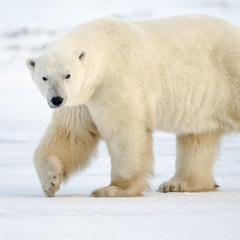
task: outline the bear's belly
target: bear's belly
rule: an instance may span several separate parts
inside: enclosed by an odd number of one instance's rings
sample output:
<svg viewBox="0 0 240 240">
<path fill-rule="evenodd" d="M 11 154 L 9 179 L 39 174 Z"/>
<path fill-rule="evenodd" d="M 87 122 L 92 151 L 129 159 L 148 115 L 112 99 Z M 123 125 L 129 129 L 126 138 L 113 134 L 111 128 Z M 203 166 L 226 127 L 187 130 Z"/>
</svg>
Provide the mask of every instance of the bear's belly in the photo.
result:
<svg viewBox="0 0 240 240">
<path fill-rule="evenodd" d="M 201 134 L 201 133 L 218 131 L 225 132 L 240 131 L 240 119 L 233 118 L 233 116 L 229 115 L 227 111 L 223 111 L 218 113 L 217 112 L 213 113 L 206 114 L 202 113 L 194 114 L 190 113 L 176 114 L 176 112 L 172 114 L 165 114 L 160 117 L 160 115 L 156 125 L 156 129 L 168 132 L 172 132 L 180 135 L 183 134 Z"/>
<path fill-rule="evenodd" d="M 163 117 L 158 123 L 156 128 L 158 130 L 175 133 L 180 135 L 183 134 L 199 134 L 210 131 L 216 131 L 223 127 L 223 124 L 222 124 L 216 120 L 212 119 L 201 119 L 192 118 L 189 116 L 185 116 L 185 117 L 181 119 L 171 118 L 165 118 Z"/>
</svg>

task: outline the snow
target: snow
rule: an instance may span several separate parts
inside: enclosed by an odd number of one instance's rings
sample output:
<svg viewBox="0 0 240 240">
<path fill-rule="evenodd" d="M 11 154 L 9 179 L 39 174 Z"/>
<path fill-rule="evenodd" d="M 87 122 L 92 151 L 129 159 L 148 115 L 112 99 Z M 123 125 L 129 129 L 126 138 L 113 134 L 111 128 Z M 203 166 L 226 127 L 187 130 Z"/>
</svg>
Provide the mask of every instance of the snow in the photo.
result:
<svg viewBox="0 0 240 240">
<path fill-rule="evenodd" d="M 223 140 L 221 150 L 217 160 L 215 174 L 217 183 L 222 187 L 217 191 L 205 193 L 169 193 L 165 194 L 154 192 L 160 183 L 170 178 L 174 174 L 175 151 L 175 139 L 172 134 L 158 133 L 154 134 L 155 170 L 155 176 L 152 181 L 152 189 L 144 197 L 130 198 L 96 199 L 89 196 L 94 189 L 108 184 L 110 179 L 110 163 L 105 144 L 101 143 L 98 156 L 88 170 L 75 176 L 65 185 L 63 185 L 55 198 L 47 198 L 42 195 L 41 188 L 32 161 L 33 152 L 51 117 L 51 110 L 31 80 L 28 71 L 25 66 L 25 59 L 31 56 L 37 56 L 49 42 L 72 27 L 84 21 L 104 16 L 113 16 L 126 19 L 133 18 L 145 18 L 162 17 L 180 14 L 193 14 L 197 13 L 210 14 L 227 20 L 240 27 L 240 2 L 236 0 L 198 0 L 194 1 L 186 0 L 179 1 L 147 0 L 132 1 L 124 0 L 90 0 L 86 1 L 68 0 L 37 1 L 24 0 L 18 1 L 8 0 L 0 3 L 0 70 L 0 177 L 0 240 L 32 239 L 41 240 L 49 239 L 53 240 L 102 239 L 161 239 L 165 240 L 184 239 L 222 239 L 239 239 L 240 231 L 240 157 L 239 136 L 228 136 Z"/>
</svg>

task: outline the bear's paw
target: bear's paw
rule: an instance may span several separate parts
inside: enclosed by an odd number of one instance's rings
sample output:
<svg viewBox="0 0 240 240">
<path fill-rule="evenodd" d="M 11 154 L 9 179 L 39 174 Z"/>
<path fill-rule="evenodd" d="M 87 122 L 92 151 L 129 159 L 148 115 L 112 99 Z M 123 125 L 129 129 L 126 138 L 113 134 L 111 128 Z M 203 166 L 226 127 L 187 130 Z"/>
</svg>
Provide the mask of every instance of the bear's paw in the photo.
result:
<svg viewBox="0 0 240 240">
<path fill-rule="evenodd" d="M 58 191 L 60 187 L 63 177 L 61 175 L 54 173 L 49 173 L 51 174 L 47 174 L 45 179 L 42 183 L 42 188 L 45 195 L 49 197 L 54 197 L 56 191 Z"/>
<path fill-rule="evenodd" d="M 105 187 L 97 189 L 96 190 L 92 192 L 91 196 L 94 197 L 123 197 L 125 196 L 124 191 L 124 190 L 117 186 L 107 186 L 109 187 Z"/>
<path fill-rule="evenodd" d="M 170 180 L 165 182 L 160 185 L 158 191 L 161 192 L 167 193 L 168 192 L 188 192 L 192 190 L 189 188 L 189 184 L 185 181 L 182 181 Z"/>
<path fill-rule="evenodd" d="M 49 197 L 53 197 L 54 196 L 56 191 L 58 191 L 63 180 L 65 175 L 63 169 L 61 162 L 58 158 L 54 156 L 51 156 L 46 159 L 45 159 L 41 157 L 37 157 L 35 161 L 35 166 L 39 177 L 40 183 L 41 181 L 43 191 L 45 195 Z"/>
<path fill-rule="evenodd" d="M 219 187 L 214 181 L 197 181 L 193 181 L 187 180 L 189 181 L 178 179 L 173 178 L 168 181 L 162 183 L 159 187 L 158 191 L 161 192 L 167 193 L 168 192 L 195 192 L 212 191 Z"/>
</svg>

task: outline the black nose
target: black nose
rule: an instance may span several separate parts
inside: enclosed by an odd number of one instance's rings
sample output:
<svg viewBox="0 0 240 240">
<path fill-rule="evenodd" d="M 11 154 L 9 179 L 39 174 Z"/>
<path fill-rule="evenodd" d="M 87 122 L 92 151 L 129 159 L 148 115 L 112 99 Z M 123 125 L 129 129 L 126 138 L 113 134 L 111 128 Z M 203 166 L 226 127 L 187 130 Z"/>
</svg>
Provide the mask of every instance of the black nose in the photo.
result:
<svg viewBox="0 0 240 240">
<path fill-rule="evenodd" d="M 59 106 L 62 104 L 63 100 L 63 98 L 59 97 L 53 97 L 51 100 L 51 102 L 54 104 L 52 105 Z"/>
</svg>

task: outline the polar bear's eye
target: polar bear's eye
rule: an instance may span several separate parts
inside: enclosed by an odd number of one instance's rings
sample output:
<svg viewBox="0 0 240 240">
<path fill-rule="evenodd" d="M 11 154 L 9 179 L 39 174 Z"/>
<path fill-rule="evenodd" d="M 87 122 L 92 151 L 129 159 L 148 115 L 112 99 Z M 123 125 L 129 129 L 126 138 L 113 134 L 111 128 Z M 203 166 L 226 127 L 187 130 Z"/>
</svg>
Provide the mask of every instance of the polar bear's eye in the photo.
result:
<svg viewBox="0 0 240 240">
<path fill-rule="evenodd" d="M 47 81 L 47 78 L 46 77 L 42 77 L 42 80 Z"/>
<path fill-rule="evenodd" d="M 71 76 L 72 75 L 68 74 L 65 76 L 65 79 L 69 79 Z"/>
</svg>

